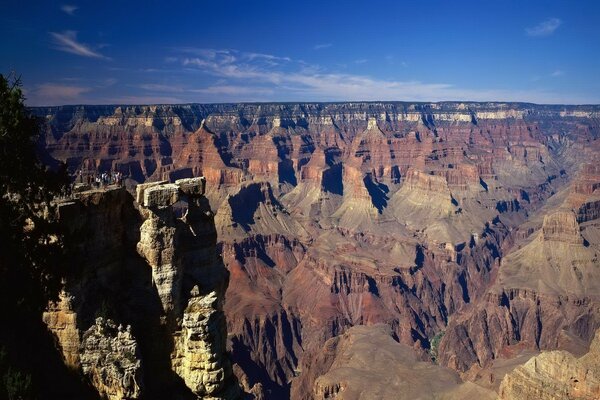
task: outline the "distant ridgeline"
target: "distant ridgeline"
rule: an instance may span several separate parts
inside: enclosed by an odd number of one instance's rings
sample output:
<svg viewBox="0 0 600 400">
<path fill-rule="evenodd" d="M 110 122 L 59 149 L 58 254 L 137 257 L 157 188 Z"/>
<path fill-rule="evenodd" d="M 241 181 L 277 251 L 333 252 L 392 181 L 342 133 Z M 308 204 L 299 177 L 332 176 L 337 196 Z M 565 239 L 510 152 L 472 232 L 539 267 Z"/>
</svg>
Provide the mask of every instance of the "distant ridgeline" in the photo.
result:
<svg viewBox="0 0 600 400">
<path fill-rule="evenodd" d="M 153 126 L 160 130 L 180 126 L 189 131 L 196 131 L 205 118 L 210 126 L 215 127 L 221 124 L 233 123 L 246 128 L 254 124 L 261 125 L 267 124 L 274 118 L 278 118 L 286 124 L 304 126 L 323 123 L 329 118 L 338 123 L 347 122 L 352 119 L 365 120 L 369 117 L 375 117 L 382 123 L 387 122 L 392 124 L 396 121 L 420 121 L 434 123 L 438 121 L 458 121 L 475 123 L 479 120 L 517 118 L 515 119 L 564 118 L 598 118 L 600 114 L 600 105 L 540 105 L 527 103 L 477 102 L 444 102 L 434 103 L 412 102 L 345 102 L 340 103 L 261 103 L 142 105 L 73 105 L 46 107 L 33 107 L 32 111 L 38 116 L 47 118 L 50 125 L 58 132 L 70 131 L 79 121 L 104 125 L 120 125 L 126 120 L 133 125 Z"/>
</svg>

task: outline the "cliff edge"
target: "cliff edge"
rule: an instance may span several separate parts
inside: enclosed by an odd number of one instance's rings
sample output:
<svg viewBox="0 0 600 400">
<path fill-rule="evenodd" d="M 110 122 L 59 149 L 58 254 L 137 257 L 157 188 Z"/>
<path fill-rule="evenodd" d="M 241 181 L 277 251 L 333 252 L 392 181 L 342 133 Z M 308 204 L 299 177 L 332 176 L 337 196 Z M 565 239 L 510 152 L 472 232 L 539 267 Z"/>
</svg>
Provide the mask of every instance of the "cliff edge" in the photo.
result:
<svg viewBox="0 0 600 400">
<path fill-rule="evenodd" d="M 216 248 L 217 235 L 208 200 L 204 196 L 204 178 L 191 178 L 172 183 L 158 182 L 139 185 L 135 200 L 124 188 L 112 187 L 76 193 L 72 199 L 60 201 L 58 205 L 59 217 L 67 232 L 69 249 L 72 266 L 59 301 L 49 305 L 43 319 L 56 338 L 66 364 L 81 371 L 83 377 L 93 385 L 101 397 L 112 399 L 160 398 L 171 397 L 213 399 L 234 399 L 239 397 L 239 390 L 226 349 L 227 330 L 222 307 L 229 277 Z"/>
</svg>

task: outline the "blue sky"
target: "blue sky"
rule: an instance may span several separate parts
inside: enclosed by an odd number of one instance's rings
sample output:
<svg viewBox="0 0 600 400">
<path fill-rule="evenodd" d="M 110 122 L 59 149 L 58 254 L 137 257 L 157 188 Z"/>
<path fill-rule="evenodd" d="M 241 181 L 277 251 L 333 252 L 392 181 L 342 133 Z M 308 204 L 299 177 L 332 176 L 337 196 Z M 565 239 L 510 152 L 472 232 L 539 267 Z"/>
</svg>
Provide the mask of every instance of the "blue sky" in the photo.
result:
<svg viewBox="0 0 600 400">
<path fill-rule="evenodd" d="M 16 71 L 21 75 L 29 105 L 202 102 L 406 100 L 410 101 L 475 100 L 526 101 L 540 103 L 600 103 L 600 1 L 384 1 L 380 0 L 358 1 L 233 1 L 181 0 L 113 1 L 109 0 L 21 1 L 9 0 L 0 5 L 0 73 Z"/>
</svg>

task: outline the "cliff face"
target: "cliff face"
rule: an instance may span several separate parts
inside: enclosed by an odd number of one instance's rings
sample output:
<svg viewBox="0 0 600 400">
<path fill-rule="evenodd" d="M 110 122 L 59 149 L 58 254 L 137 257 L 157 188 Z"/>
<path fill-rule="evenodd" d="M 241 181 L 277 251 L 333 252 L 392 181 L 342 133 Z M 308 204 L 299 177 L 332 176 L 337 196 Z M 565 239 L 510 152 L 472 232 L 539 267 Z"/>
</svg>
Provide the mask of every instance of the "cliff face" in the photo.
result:
<svg viewBox="0 0 600 400">
<path fill-rule="evenodd" d="M 569 400 L 573 399 L 590 400 L 600 398 L 600 329 L 596 334 L 590 346 L 589 352 L 578 358 L 565 351 L 556 351 L 544 352 L 538 356 L 534 357 L 524 364 L 505 376 L 500 387 L 499 400 L 538 400 L 562 399 Z"/>
<path fill-rule="evenodd" d="M 450 323 L 440 346 L 442 362 L 470 376 L 480 374 L 497 360 L 524 348 L 535 349 L 553 349 L 562 348 L 578 350 L 592 339 L 595 331 L 600 325 L 600 272 L 599 267 L 600 238 L 597 233 L 600 220 L 591 219 L 579 224 L 576 212 L 580 204 L 588 204 L 597 194 L 581 194 L 577 190 L 582 179 L 600 181 L 600 174 L 593 179 L 585 165 L 577 174 L 569 186 L 536 213 L 514 233 L 517 238 L 522 231 L 524 239 L 517 241 L 518 245 L 511 248 L 502 260 L 496 280 L 479 303 L 459 315 Z"/>
<path fill-rule="evenodd" d="M 463 148 L 438 144 L 451 136 L 454 144 L 459 136 L 462 142 L 477 142 L 479 146 L 496 148 L 492 154 L 479 154 L 488 159 L 504 159 L 526 162 L 547 159 L 546 149 L 538 146 L 541 136 L 537 126 L 552 121 L 554 130 L 597 118 L 600 111 L 595 106 L 544 106 L 514 103 L 397 103 L 269 104 L 173 105 L 155 106 L 68 106 L 33 109 L 35 113 L 46 120 L 48 129 L 44 144 L 52 156 L 69 162 L 74 167 L 119 169 L 141 182 L 149 177 L 161 179 L 203 174 L 213 184 L 237 183 L 247 174 L 273 178 L 295 184 L 298 172 L 317 148 L 328 150 L 331 155 L 339 150 L 352 152 L 352 156 L 359 157 L 363 169 L 371 169 L 377 179 L 386 178 L 396 182 L 410 165 L 424 166 L 428 161 L 430 153 L 440 147 L 453 152 L 445 154 L 461 161 Z"/>
<path fill-rule="evenodd" d="M 114 322 L 98 317 L 95 322 L 83 335 L 79 351 L 81 368 L 84 375 L 88 377 L 93 385 L 101 395 L 111 399 L 136 399 L 141 397 L 144 383 L 141 365 L 141 355 L 136 341 L 132 335 L 130 325 L 124 330 L 122 326 L 117 327 Z"/>
<path fill-rule="evenodd" d="M 401 345 L 394 341 L 388 327 L 382 324 L 370 326 L 356 326 L 341 335 L 327 341 L 313 366 L 313 370 L 319 377 L 315 379 L 310 398 L 315 399 L 406 399 L 444 399 L 448 400 L 471 399 L 491 400 L 496 398 L 495 393 L 470 383 L 462 383 L 457 374 L 450 369 L 419 360 L 409 346 Z"/>
<path fill-rule="evenodd" d="M 111 399 L 160 398 L 168 394 L 181 396 L 192 395 L 202 398 L 234 399 L 239 395 L 225 346 L 227 336 L 225 318 L 222 307 L 228 280 L 228 274 L 216 250 L 216 232 L 208 201 L 203 195 L 203 181 L 198 179 L 181 181 L 176 184 L 156 184 L 138 187 L 139 208 L 135 209 L 133 199 L 124 188 L 110 188 L 77 193 L 74 199 L 59 203 L 60 220 L 68 230 L 73 268 L 67 280 L 59 303 L 50 305 L 43 319 L 56 336 L 66 362 L 74 368 L 79 368 L 101 395 Z M 178 210 L 186 213 L 180 218 L 176 216 Z M 173 207 L 176 203 L 181 207 L 177 210 Z"/>
<path fill-rule="evenodd" d="M 426 360 L 436 337 L 445 330 L 436 361 L 477 382 L 502 358 L 511 358 L 520 352 L 586 346 L 599 322 L 597 284 L 599 203 L 600 106 L 547 106 L 513 103 L 397 103 L 257 104 L 133 106 L 80 106 L 34 109 L 46 122 L 45 149 L 55 158 L 66 162 L 72 172 L 116 169 L 128 175 L 127 184 L 205 176 L 224 263 L 231 276 L 224 305 L 235 371 L 248 392 L 256 396 L 306 398 L 313 395 L 314 380 L 327 371 L 319 356 L 324 344 L 357 325 L 387 324 L 395 340 L 411 348 L 417 358 Z M 142 207 L 132 233 L 116 221 L 106 236 L 129 237 L 131 262 L 149 266 L 142 282 L 155 290 L 142 301 L 153 306 L 160 318 L 131 328 L 142 352 L 150 347 L 154 365 L 169 362 L 177 379 L 201 392 L 213 390 L 212 379 L 201 385 L 199 376 L 227 376 L 226 362 L 185 358 L 186 349 L 208 346 L 207 353 L 218 354 L 224 343 L 208 345 L 200 338 L 222 329 L 221 302 L 193 300 L 215 291 L 219 300 L 223 286 L 188 272 L 189 260 L 200 259 L 206 265 L 217 265 L 198 249 L 185 247 L 204 217 L 174 218 L 186 190 L 175 184 L 142 184 L 137 196 Z M 70 321 L 79 319 L 77 307 L 59 303 L 47 316 L 72 363 L 78 362 L 78 336 L 94 323 L 72 329 Z M 143 364 L 145 386 L 155 383 L 146 374 L 157 372 Z M 122 245 L 113 243 L 98 258 L 107 257 Z M 338 384 L 324 385 L 322 394 L 331 392 Z M 149 335 L 163 325 L 168 333 Z M 158 350 L 147 343 L 167 342 Z M 99 273 L 106 283 L 114 277 Z M 489 387 L 498 390 L 497 378 Z M 136 302 L 135 311 L 146 312 Z"/>
</svg>

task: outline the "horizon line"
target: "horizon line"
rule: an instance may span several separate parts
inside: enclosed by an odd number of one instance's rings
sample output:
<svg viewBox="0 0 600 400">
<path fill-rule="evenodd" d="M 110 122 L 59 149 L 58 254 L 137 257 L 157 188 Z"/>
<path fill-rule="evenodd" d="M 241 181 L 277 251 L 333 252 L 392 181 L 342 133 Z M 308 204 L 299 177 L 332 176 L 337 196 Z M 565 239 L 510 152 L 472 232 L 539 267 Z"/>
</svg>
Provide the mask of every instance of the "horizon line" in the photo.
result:
<svg viewBox="0 0 600 400">
<path fill-rule="evenodd" d="M 496 104 L 511 104 L 541 106 L 559 106 L 582 107 L 600 107 L 600 103 L 538 103 L 523 101 L 502 101 L 494 100 L 482 101 L 460 100 L 422 101 L 398 100 L 342 100 L 340 101 L 250 101 L 228 102 L 192 102 L 170 103 L 71 103 L 51 105 L 38 105 L 32 106 L 25 104 L 29 108 L 75 107 L 88 106 L 113 107 L 124 106 L 171 106 L 194 105 L 257 105 L 280 104 L 343 104 L 354 103 L 375 104 L 379 103 L 392 104 L 435 104 L 452 103 L 483 104 L 495 103 Z"/>
</svg>

